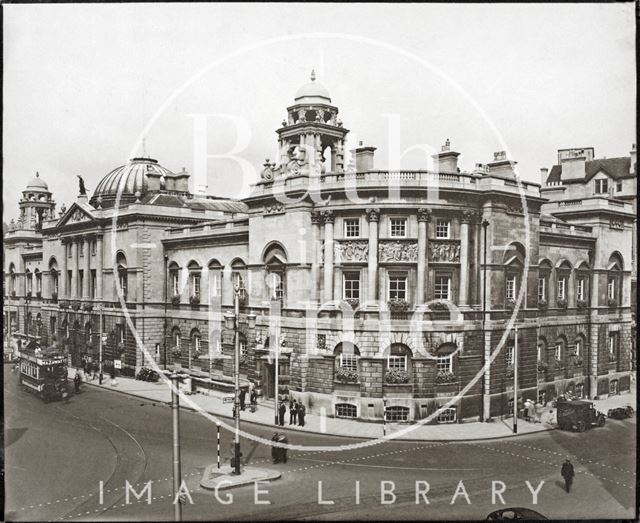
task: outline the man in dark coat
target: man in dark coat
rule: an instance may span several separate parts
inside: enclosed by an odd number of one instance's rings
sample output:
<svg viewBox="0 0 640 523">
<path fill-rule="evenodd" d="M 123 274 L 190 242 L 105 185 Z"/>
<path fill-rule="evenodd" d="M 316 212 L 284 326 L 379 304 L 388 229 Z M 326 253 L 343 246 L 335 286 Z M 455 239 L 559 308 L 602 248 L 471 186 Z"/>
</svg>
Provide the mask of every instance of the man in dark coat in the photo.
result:
<svg viewBox="0 0 640 523">
<path fill-rule="evenodd" d="M 254 388 L 253 390 L 252 388 L 250 395 L 250 401 L 251 405 L 255 406 L 257 403 L 257 395 Z"/>
<path fill-rule="evenodd" d="M 291 425 L 291 424 L 295 425 L 298 411 L 298 407 L 297 403 L 295 399 L 294 399 L 290 402 L 289 406 L 290 420 L 289 424 Z"/>
<path fill-rule="evenodd" d="M 561 474 L 564 479 L 566 492 L 569 493 L 572 485 L 573 479 L 575 475 L 574 468 L 569 459 L 567 459 L 563 464 L 561 470 Z"/>
<path fill-rule="evenodd" d="M 280 402 L 279 411 L 278 409 L 279 417 L 279 425 L 284 426 L 285 422 L 285 418 L 286 408 L 284 402 Z"/>
<path fill-rule="evenodd" d="M 298 418 L 299 426 L 303 427 L 305 423 L 306 408 L 305 407 L 301 402 L 298 408 Z"/>
<path fill-rule="evenodd" d="M 241 389 L 239 395 L 240 408 L 243 412 L 245 410 L 246 392 L 246 390 L 245 389 Z"/>
<path fill-rule="evenodd" d="M 81 378 L 79 372 L 77 371 L 74 377 L 74 382 L 75 392 L 78 393 L 79 393 L 80 389 Z"/>
</svg>

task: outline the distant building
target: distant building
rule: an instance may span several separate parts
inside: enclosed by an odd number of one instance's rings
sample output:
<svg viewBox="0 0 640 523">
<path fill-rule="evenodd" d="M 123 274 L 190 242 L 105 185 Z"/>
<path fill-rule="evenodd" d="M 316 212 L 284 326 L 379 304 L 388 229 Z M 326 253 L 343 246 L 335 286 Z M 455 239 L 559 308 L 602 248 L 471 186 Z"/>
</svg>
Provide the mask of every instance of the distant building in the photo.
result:
<svg viewBox="0 0 640 523">
<path fill-rule="evenodd" d="M 129 375 L 147 363 L 137 339 L 160 365 L 180 365 L 205 386 L 209 378 L 229 382 L 233 367 L 233 336 L 223 323 L 223 313 L 232 310 L 235 285 L 240 290 L 241 372 L 267 398 L 275 393 L 275 348 L 279 350 L 279 391 L 331 416 L 381 420 L 385 407 L 388 421 L 423 419 L 456 397 L 436 418 L 440 423 L 507 415 L 513 407 L 514 331 L 506 335 L 503 349 L 490 361 L 507 330 L 522 289 L 522 303 L 517 315 L 519 396 L 545 402 L 566 391 L 592 398 L 630 389 L 631 314 L 630 303 L 632 204 L 606 195 L 577 194 L 557 201 L 546 193 L 573 191 L 561 176 L 541 193 L 539 184 L 516 181 L 512 162 L 502 151 L 472 172 L 461 172 L 449 140 L 435 156 L 435 170 L 389 171 L 375 168 L 375 148 L 361 145 L 353 151 L 354 163 L 345 162 L 346 130 L 327 90 L 312 77 L 297 93 L 277 134 L 281 153 L 277 163 L 267 160 L 248 198 L 238 201 L 193 193 L 187 172 L 173 173 L 150 158 L 136 158 L 103 177 L 90 199 L 85 195 L 56 214 L 51 195 L 39 179 L 29 183 L 20 202 L 21 218 L 5 236 L 5 324 L 20 335 L 50 343 L 54 336 L 68 348 L 72 363 L 79 365 L 83 356 L 99 358 L 99 331 L 105 332 L 104 358 L 108 367 L 118 358 Z M 282 308 L 279 332 L 270 330 L 270 316 Z M 256 328 L 248 328 L 247 314 L 256 314 Z M 525 219 L 531 234 L 527 243 Z"/>
</svg>

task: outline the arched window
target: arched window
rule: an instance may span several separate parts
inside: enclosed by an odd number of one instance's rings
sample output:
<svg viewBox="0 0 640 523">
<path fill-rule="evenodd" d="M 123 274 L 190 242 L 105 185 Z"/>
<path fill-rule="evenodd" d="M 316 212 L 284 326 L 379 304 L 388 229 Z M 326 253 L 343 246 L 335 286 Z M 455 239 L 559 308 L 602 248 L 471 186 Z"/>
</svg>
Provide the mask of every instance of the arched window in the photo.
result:
<svg viewBox="0 0 640 523">
<path fill-rule="evenodd" d="M 30 334 L 34 334 L 33 323 L 33 316 L 31 312 L 28 312 L 27 316 L 26 317 L 25 327 L 26 333 Z"/>
<path fill-rule="evenodd" d="M 607 267 L 607 302 L 609 306 L 616 306 L 620 303 L 622 276 L 622 272 L 624 268 L 622 257 L 619 253 L 615 252 L 610 256 Z"/>
<path fill-rule="evenodd" d="M 387 371 L 402 371 L 409 372 L 410 368 L 412 353 L 409 347 L 400 343 L 394 343 L 389 348 L 387 352 Z"/>
<path fill-rule="evenodd" d="M 537 349 L 537 362 L 540 363 L 546 363 L 546 357 L 547 343 L 545 338 L 544 337 L 540 337 L 538 338 Z"/>
<path fill-rule="evenodd" d="M 436 371 L 437 375 L 448 374 L 454 374 L 454 355 L 457 348 L 455 344 L 451 343 L 442 344 L 437 350 L 435 355 L 436 367 Z"/>
<path fill-rule="evenodd" d="M 93 333 L 92 326 L 91 322 L 87 322 L 85 325 L 85 337 L 87 345 L 91 346 L 93 343 Z"/>
<path fill-rule="evenodd" d="M 55 258 L 51 258 L 49 264 L 50 286 L 51 296 L 53 300 L 57 299 L 59 295 L 59 275 L 58 271 L 57 262 Z"/>
<path fill-rule="evenodd" d="M 190 299 L 191 303 L 199 303 L 201 296 L 201 272 L 202 268 L 196 261 L 192 260 L 188 265 L 189 277 L 190 295 Z"/>
<path fill-rule="evenodd" d="M 505 285 L 504 289 L 505 303 L 508 309 L 513 306 L 517 298 L 522 278 L 522 270 L 524 266 L 525 252 L 523 245 L 517 242 L 512 242 L 506 249 L 503 257 L 504 277 Z"/>
<path fill-rule="evenodd" d="M 240 353 L 240 357 L 242 358 L 246 358 L 248 354 L 247 353 L 247 340 L 246 336 L 242 333 L 238 333 L 238 338 Z"/>
<path fill-rule="evenodd" d="M 180 267 L 174 260 L 168 265 L 169 277 L 169 293 L 172 298 L 179 298 L 180 294 Z"/>
<path fill-rule="evenodd" d="M 198 329 L 193 329 L 191 332 L 191 345 L 194 357 L 197 359 L 203 354 L 202 348 L 202 340 L 200 332 Z"/>
<path fill-rule="evenodd" d="M 354 344 L 350 342 L 342 342 L 337 344 L 334 350 L 334 353 L 336 365 L 336 369 L 343 369 L 357 373 L 358 371 L 358 363 L 360 355 L 359 348 Z"/>
<path fill-rule="evenodd" d="M 32 274 L 31 272 L 28 268 L 25 272 L 25 276 L 26 292 L 27 296 L 31 296 L 32 292 Z"/>
<path fill-rule="evenodd" d="M 544 259 L 539 262 L 538 267 L 538 289 L 537 287 L 538 304 L 543 306 L 547 304 L 549 299 L 549 280 L 552 269 L 552 264 L 548 259 Z"/>
<path fill-rule="evenodd" d="M 56 328 L 56 324 L 57 320 L 56 316 L 51 315 L 50 320 L 50 332 L 52 339 L 53 342 L 56 338 L 56 333 L 57 335 Z"/>
<path fill-rule="evenodd" d="M 118 294 L 125 300 L 127 300 L 128 292 L 128 276 L 127 263 L 126 258 L 123 252 L 118 252 L 116 258 L 116 262 L 118 282 Z"/>
<path fill-rule="evenodd" d="M 564 337 L 560 337 L 555 341 L 554 356 L 555 364 L 559 364 L 563 362 L 564 354 L 565 356 L 566 341 Z"/>
<path fill-rule="evenodd" d="M 287 262 L 287 257 L 284 248 L 278 243 L 272 243 L 265 252 L 263 258 L 266 269 L 267 288 L 269 289 L 269 299 L 279 301 L 284 304 L 286 294 L 285 283 L 285 270 Z"/>
<path fill-rule="evenodd" d="M 223 266 L 218 260 L 214 259 L 209 262 L 208 266 L 209 274 L 209 293 L 212 298 L 221 299 L 222 293 L 222 284 Z"/>
<path fill-rule="evenodd" d="M 561 308 L 566 308 L 568 301 L 568 283 L 572 268 L 570 263 L 566 260 L 561 260 L 556 267 L 556 296 L 557 306 Z"/>
<path fill-rule="evenodd" d="M 589 276 L 590 268 L 588 264 L 584 261 L 576 266 L 576 303 L 579 308 L 584 308 L 588 302 L 589 288 Z"/>
<path fill-rule="evenodd" d="M 34 273 L 35 279 L 36 288 L 35 290 L 37 298 L 41 297 L 42 293 L 42 275 L 39 269 L 35 269 Z"/>
<path fill-rule="evenodd" d="M 246 265 L 241 259 L 237 258 L 231 262 L 232 274 L 232 279 L 234 290 L 238 287 L 241 301 L 244 301 L 246 298 L 246 293 L 245 280 L 247 273 Z"/>
<path fill-rule="evenodd" d="M 171 335 L 172 349 L 177 352 L 180 352 L 181 348 L 181 335 L 180 330 L 178 327 L 174 327 L 171 332 Z"/>
<path fill-rule="evenodd" d="M 41 313 L 37 313 L 36 318 L 35 328 L 35 332 L 38 337 L 42 337 L 42 318 Z"/>
<path fill-rule="evenodd" d="M 11 262 L 9 269 L 10 276 L 9 287 L 10 294 L 15 297 L 16 291 L 16 282 L 15 265 Z"/>
</svg>

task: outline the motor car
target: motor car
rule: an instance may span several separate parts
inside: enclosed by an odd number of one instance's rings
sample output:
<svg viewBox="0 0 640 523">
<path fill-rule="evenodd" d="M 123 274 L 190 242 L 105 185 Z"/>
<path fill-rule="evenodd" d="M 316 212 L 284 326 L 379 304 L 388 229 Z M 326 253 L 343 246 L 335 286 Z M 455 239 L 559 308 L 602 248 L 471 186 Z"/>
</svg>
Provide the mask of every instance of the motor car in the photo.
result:
<svg viewBox="0 0 640 523">
<path fill-rule="evenodd" d="M 581 400 L 576 400 L 572 401 L 563 401 L 557 403 L 557 413 L 556 415 L 558 426 L 561 430 L 574 430 L 578 432 L 582 432 L 595 426 L 600 427 L 604 426 L 606 421 L 604 414 L 596 410 L 592 402 Z"/>
<path fill-rule="evenodd" d="M 548 520 L 548 518 L 538 512 L 528 508 L 520 507 L 511 507 L 509 508 L 505 508 L 492 512 L 487 516 L 486 520 Z"/>
<path fill-rule="evenodd" d="M 634 414 L 634 408 L 629 405 L 623 407 L 618 407 L 611 409 L 607 410 L 607 417 L 613 419 L 624 419 L 632 417 Z"/>
</svg>

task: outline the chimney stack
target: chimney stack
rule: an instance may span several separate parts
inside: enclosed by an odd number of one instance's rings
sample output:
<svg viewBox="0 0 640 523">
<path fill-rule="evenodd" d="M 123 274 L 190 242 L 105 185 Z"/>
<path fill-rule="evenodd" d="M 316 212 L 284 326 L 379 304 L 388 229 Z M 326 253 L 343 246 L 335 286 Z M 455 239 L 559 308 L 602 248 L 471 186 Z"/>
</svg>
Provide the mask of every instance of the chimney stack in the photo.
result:
<svg viewBox="0 0 640 523">
<path fill-rule="evenodd" d="M 355 164 L 356 172 L 360 172 L 373 170 L 374 164 L 374 153 L 377 148 L 369 146 L 363 146 L 363 142 L 360 140 L 359 145 L 356 149 L 350 151 L 355 158 Z"/>
<path fill-rule="evenodd" d="M 434 160 L 434 167 L 436 172 L 441 173 L 445 173 L 458 174 L 458 156 L 461 154 L 450 150 L 450 140 L 447 138 L 444 145 L 441 148 L 441 152 L 431 156 Z"/>
<path fill-rule="evenodd" d="M 636 151 L 636 143 L 632 144 L 632 149 L 630 153 L 630 174 L 635 175 L 637 175 L 637 171 L 636 164 L 637 160 Z"/>
<path fill-rule="evenodd" d="M 541 186 L 544 187 L 548 176 L 549 169 L 544 167 L 540 169 L 541 181 Z"/>
<path fill-rule="evenodd" d="M 499 151 L 494 153 L 494 160 L 486 165 L 488 169 L 490 174 L 499 174 L 511 176 L 515 176 L 513 168 L 518 163 L 507 159 L 506 151 Z"/>
</svg>

